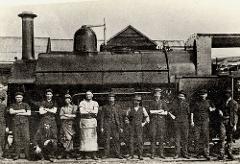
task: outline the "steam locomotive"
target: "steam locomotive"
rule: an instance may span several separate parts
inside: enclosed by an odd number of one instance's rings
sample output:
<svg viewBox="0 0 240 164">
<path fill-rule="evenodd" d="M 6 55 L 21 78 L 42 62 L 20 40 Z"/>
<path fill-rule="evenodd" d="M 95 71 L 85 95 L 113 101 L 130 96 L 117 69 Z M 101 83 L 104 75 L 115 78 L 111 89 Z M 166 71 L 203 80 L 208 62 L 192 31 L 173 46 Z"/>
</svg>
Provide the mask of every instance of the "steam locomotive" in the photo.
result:
<svg viewBox="0 0 240 164">
<path fill-rule="evenodd" d="M 55 98 L 61 106 L 63 95 L 67 92 L 73 95 L 73 101 L 76 105 L 82 99 L 86 90 L 92 90 L 95 98 L 101 105 L 105 104 L 106 96 L 109 92 L 114 92 L 117 96 L 117 100 L 121 105 L 124 110 L 131 102 L 131 96 L 136 92 L 143 95 L 143 102 L 146 108 L 152 99 L 151 94 L 152 90 L 157 87 L 164 88 L 164 97 L 167 102 L 171 102 L 175 94 L 179 90 L 185 90 L 191 98 L 195 91 L 202 88 L 209 89 L 209 93 L 214 100 L 218 101 L 217 96 L 222 93 L 217 91 L 228 86 L 232 86 L 233 77 L 220 77 L 212 74 L 211 50 L 212 42 L 215 36 L 211 35 L 198 34 L 192 37 L 187 41 L 185 46 L 179 49 L 170 49 L 166 47 L 154 50 L 134 50 L 123 53 L 118 53 L 104 50 L 97 52 L 97 39 L 96 35 L 92 29 L 85 25 L 75 32 L 73 50 L 72 52 L 53 52 L 49 51 L 39 54 L 36 60 L 34 53 L 34 34 L 33 19 L 37 16 L 30 12 L 24 12 L 18 15 L 22 18 L 22 59 L 15 61 L 12 68 L 11 75 L 8 86 L 8 103 L 14 102 L 14 93 L 17 91 L 23 91 L 25 95 L 24 99 L 31 105 L 33 113 L 36 111 L 32 118 L 30 130 L 32 135 L 35 133 L 36 127 L 39 120 L 38 111 L 39 102 L 44 98 L 44 91 L 48 88 L 52 88 L 54 92 Z"/>
</svg>

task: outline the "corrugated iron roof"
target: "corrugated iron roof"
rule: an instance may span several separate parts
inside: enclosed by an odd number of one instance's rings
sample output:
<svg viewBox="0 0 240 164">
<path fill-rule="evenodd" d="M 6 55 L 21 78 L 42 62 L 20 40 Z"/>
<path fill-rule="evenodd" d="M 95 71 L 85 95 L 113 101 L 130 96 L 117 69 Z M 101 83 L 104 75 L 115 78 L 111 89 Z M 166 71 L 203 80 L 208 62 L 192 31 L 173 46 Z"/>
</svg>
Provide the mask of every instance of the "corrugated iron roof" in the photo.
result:
<svg viewBox="0 0 240 164">
<path fill-rule="evenodd" d="M 0 61 L 14 61 L 15 56 L 16 57 L 19 59 L 21 59 L 22 55 L 22 38 L 20 37 L 0 37 Z M 73 50 L 73 39 L 51 39 L 51 50 L 54 51 L 69 51 L 69 52 Z M 38 58 L 38 54 L 42 53 L 46 53 L 48 41 L 48 37 L 36 37 L 34 38 L 35 50 L 35 57 Z"/>
</svg>

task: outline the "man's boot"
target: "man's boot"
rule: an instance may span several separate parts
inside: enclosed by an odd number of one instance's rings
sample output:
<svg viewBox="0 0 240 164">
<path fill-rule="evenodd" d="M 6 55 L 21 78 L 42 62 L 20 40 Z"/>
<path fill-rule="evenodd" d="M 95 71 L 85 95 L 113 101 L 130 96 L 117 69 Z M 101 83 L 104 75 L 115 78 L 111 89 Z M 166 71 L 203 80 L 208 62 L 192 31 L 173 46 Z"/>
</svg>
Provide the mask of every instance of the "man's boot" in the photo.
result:
<svg viewBox="0 0 240 164">
<path fill-rule="evenodd" d="M 175 154 L 174 159 L 175 159 L 179 158 L 180 154 L 180 150 L 179 147 L 175 146 L 177 147 L 175 151 Z"/>
<path fill-rule="evenodd" d="M 92 155 L 92 159 L 97 160 L 98 160 L 98 159 L 95 152 L 93 152 Z"/>
<path fill-rule="evenodd" d="M 233 155 L 232 154 L 232 144 L 230 143 L 228 143 L 227 151 L 228 159 L 233 160 L 235 159 Z"/>
<path fill-rule="evenodd" d="M 150 158 L 153 159 L 154 159 L 155 153 L 154 149 L 153 151 L 152 149 L 151 152 Z"/>
<path fill-rule="evenodd" d="M 138 155 L 138 159 L 140 160 L 144 160 L 143 159 L 142 155 Z"/>
<path fill-rule="evenodd" d="M 159 149 L 160 155 L 159 153 L 160 158 L 166 159 L 165 158 L 163 151 L 164 150 L 163 145 L 159 145 L 160 147 L 160 151 Z"/>
<path fill-rule="evenodd" d="M 187 154 L 183 154 L 183 158 L 190 159 L 190 158 Z"/>
<path fill-rule="evenodd" d="M 13 160 L 18 160 L 20 155 L 20 149 L 18 147 L 16 150 L 16 153 L 14 157 L 13 156 Z"/>
<path fill-rule="evenodd" d="M 211 160 L 210 156 L 207 154 L 202 155 L 209 161 L 210 160 Z"/>
<path fill-rule="evenodd" d="M 177 153 L 174 157 L 174 159 L 178 159 L 179 157 L 179 155 Z"/>
</svg>

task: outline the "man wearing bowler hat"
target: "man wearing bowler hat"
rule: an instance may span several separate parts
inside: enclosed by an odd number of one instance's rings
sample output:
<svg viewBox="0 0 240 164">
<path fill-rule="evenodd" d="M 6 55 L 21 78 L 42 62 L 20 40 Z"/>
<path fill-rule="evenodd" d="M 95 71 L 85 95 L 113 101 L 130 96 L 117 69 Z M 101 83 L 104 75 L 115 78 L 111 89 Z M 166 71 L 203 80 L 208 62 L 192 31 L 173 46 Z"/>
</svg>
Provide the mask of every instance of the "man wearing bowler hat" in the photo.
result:
<svg viewBox="0 0 240 164">
<path fill-rule="evenodd" d="M 150 158 L 154 158 L 156 146 L 156 142 L 160 143 L 159 144 L 159 154 L 161 158 L 165 158 L 163 151 L 164 151 L 163 143 L 164 141 L 166 130 L 166 123 L 165 118 L 168 114 L 168 109 L 167 105 L 161 98 L 162 89 L 158 88 L 157 87 L 154 91 L 154 100 L 150 105 L 150 127 L 151 145 L 151 154 Z"/>
<path fill-rule="evenodd" d="M 123 133 L 122 125 L 121 120 L 122 122 L 120 110 L 122 110 L 121 109 L 119 105 L 115 103 L 115 96 L 113 93 L 109 93 L 108 98 L 108 104 L 107 104 L 102 107 L 101 120 L 101 132 L 104 133 L 105 139 L 104 158 L 105 158 L 109 157 L 110 153 L 110 137 L 112 137 L 112 143 L 113 143 L 112 147 L 114 151 L 117 158 L 122 159 L 122 157 L 120 151 L 120 145 L 119 136 L 122 131 Z"/>
<path fill-rule="evenodd" d="M 17 92 L 15 95 L 15 97 L 16 103 L 12 104 L 10 107 L 9 112 L 13 117 L 13 131 L 15 147 L 15 155 L 14 160 L 16 160 L 18 159 L 20 155 L 21 149 L 23 146 L 25 153 L 25 158 L 28 159 L 29 159 L 29 143 L 30 139 L 29 132 L 29 122 L 28 118 L 31 114 L 31 110 L 29 105 L 28 104 L 23 102 L 23 93 L 21 92 Z"/>
<path fill-rule="evenodd" d="M 171 112 L 175 117 L 174 121 L 175 133 L 176 154 L 175 158 L 178 158 L 181 154 L 181 146 L 182 148 L 182 154 L 184 158 L 189 158 L 188 153 L 188 138 L 190 115 L 190 110 L 189 105 L 186 100 L 186 93 L 182 90 L 178 92 L 177 99 L 174 101 L 173 102 L 171 108 Z"/>
<path fill-rule="evenodd" d="M 194 104 L 192 105 L 191 112 L 191 126 L 194 126 L 195 128 L 195 151 L 197 154 L 197 156 L 195 157 L 199 158 L 202 153 L 199 149 L 200 145 L 200 136 L 202 136 L 201 139 L 202 139 L 203 147 L 203 156 L 208 160 L 210 160 L 209 153 L 209 113 L 213 111 L 215 111 L 215 106 L 214 108 L 213 104 L 210 104 L 210 101 L 206 99 L 208 95 L 207 90 L 203 89 L 198 92 L 198 98 Z"/>
<path fill-rule="evenodd" d="M 141 160 L 143 160 L 142 156 L 143 152 L 143 138 L 142 140 L 143 132 L 143 127 L 150 121 L 149 118 L 148 114 L 146 110 L 141 104 L 141 96 L 137 94 L 136 93 L 133 99 L 133 106 L 128 109 L 126 113 L 126 115 L 125 122 L 130 125 L 129 131 L 130 135 L 130 155 L 132 160 L 134 157 L 134 140 L 135 140 L 138 152 L 138 158 Z"/>
<path fill-rule="evenodd" d="M 238 116 L 238 104 L 232 97 L 232 91 L 231 89 L 227 89 L 226 91 L 225 89 L 225 101 L 224 101 L 222 106 L 219 110 L 220 122 L 220 157 L 219 155 L 218 159 L 222 160 L 224 159 L 225 149 L 225 137 L 227 142 L 226 147 L 227 145 L 226 152 L 227 150 L 226 154 L 227 154 L 229 159 L 233 160 L 234 158 L 232 154 L 233 131 L 234 132 L 235 132 L 237 128 Z"/>
</svg>

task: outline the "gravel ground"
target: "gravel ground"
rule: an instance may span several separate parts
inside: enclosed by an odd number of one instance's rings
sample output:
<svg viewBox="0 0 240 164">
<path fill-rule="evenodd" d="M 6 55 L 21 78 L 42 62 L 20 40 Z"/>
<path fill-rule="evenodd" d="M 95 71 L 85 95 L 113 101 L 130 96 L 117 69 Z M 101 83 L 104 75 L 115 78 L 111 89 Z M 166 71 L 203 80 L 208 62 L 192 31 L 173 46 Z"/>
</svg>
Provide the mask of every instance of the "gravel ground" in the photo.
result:
<svg viewBox="0 0 240 164">
<path fill-rule="evenodd" d="M 141 161 L 137 159 L 133 159 L 129 160 L 125 159 L 121 160 L 117 159 L 103 159 L 105 160 L 100 159 L 96 161 L 94 160 L 89 159 L 85 160 L 75 160 L 71 159 L 67 160 L 56 160 L 52 163 L 57 163 L 61 164 L 66 163 L 70 163 L 77 164 L 75 163 L 88 164 L 136 164 L 153 164 L 162 163 L 173 164 L 177 163 L 178 164 L 187 163 L 192 164 L 190 163 L 199 164 L 211 163 L 218 164 L 223 164 L 221 163 L 230 164 L 239 164 L 240 162 L 240 155 L 236 160 L 232 161 L 225 160 L 223 161 L 219 161 L 215 158 L 214 157 L 211 161 L 207 161 L 203 159 L 195 159 L 197 158 L 185 159 L 181 158 L 177 159 L 178 160 L 172 158 L 160 159 L 161 158 L 150 159 L 146 157 Z M 51 163 L 53 162 L 45 161 L 29 161 L 22 159 L 15 161 L 7 159 L 3 160 L 1 160 L 0 163 L 13 164 L 25 164 L 23 163 L 32 164 L 30 163 L 36 164 L 40 164 Z"/>
</svg>

